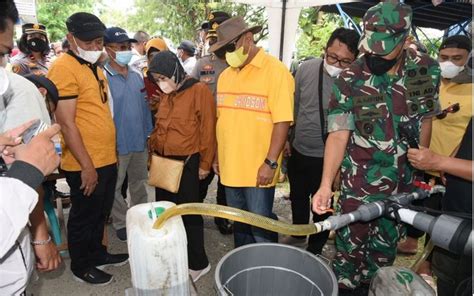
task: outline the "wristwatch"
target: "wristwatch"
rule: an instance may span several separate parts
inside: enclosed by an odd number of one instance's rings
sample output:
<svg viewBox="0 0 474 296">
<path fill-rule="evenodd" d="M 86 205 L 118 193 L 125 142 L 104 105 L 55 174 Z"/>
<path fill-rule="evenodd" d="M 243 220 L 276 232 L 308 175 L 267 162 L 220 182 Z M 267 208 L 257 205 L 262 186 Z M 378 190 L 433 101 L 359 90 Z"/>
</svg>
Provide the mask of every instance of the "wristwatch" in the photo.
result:
<svg viewBox="0 0 474 296">
<path fill-rule="evenodd" d="M 278 167 L 278 163 L 270 160 L 267 157 L 264 162 L 269 166 L 270 166 L 271 169 L 277 169 Z"/>
</svg>

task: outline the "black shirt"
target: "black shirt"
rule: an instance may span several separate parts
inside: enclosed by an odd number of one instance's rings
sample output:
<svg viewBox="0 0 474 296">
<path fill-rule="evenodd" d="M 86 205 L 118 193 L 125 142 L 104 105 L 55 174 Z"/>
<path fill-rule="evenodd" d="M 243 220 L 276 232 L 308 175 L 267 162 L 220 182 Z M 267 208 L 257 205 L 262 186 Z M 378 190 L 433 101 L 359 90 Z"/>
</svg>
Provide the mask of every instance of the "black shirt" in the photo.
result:
<svg viewBox="0 0 474 296">
<path fill-rule="evenodd" d="M 445 195 L 442 200 L 442 206 L 444 211 L 446 211 L 472 214 L 472 182 L 452 175 L 446 174 L 446 178 L 447 182 Z M 463 137 L 458 151 L 455 157 L 461 159 L 472 160 L 472 117 Z"/>
</svg>

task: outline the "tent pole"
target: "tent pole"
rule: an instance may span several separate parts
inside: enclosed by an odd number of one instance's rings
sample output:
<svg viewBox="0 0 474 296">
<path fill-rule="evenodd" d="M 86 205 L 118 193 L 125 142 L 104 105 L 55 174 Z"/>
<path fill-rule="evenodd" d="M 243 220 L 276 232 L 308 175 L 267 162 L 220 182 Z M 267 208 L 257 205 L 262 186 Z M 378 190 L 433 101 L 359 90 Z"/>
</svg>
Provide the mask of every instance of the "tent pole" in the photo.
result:
<svg viewBox="0 0 474 296">
<path fill-rule="evenodd" d="M 287 0 L 282 0 L 282 16 L 281 27 L 280 42 L 279 57 L 280 61 L 283 61 L 284 40 L 285 19 L 286 17 L 286 8 Z"/>
</svg>

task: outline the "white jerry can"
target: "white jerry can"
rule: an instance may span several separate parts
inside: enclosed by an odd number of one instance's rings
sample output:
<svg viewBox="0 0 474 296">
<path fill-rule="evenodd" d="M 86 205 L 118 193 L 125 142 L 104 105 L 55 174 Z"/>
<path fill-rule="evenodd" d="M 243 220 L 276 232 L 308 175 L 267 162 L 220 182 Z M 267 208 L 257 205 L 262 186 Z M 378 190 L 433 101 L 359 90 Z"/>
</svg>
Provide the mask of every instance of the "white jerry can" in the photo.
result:
<svg viewBox="0 0 474 296">
<path fill-rule="evenodd" d="M 169 219 L 160 230 L 156 230 L 152 228 L 157 216 L 166 209 L 175 205 L 174 203 L 163 201 L 136 205 L 128 210 L 126 219 L 127 223 L 127 242 L 130 259 L 131 277 L 134 295 L 189 295 L 189 283 L 187 249 L 187 243 L 185 229 L 180 215 Z M 156 213 L 152 216 L 152 208 Z"/>
</svg>

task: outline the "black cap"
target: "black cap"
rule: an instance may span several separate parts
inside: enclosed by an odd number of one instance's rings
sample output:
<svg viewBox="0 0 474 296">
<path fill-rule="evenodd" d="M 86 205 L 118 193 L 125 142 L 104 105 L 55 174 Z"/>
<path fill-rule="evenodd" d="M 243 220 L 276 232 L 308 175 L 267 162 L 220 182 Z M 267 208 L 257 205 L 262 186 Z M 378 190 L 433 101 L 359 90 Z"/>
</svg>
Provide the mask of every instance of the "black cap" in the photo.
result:
<svg viewBox="0 0 474 296">
<path fill-rule="evenodd" d="M 181 43 L 178 47 L 178 49 L 181 49 L 188 53 L 189 55 L 194 56 L 195 52 L 195 48 L 194 43 L 188 40 L 185 40 L 181 42 Z"/>
<path fill-rule="evenodd" d="M 57 105 L 59 98 L 59 96 L 57 88 L 53 82 L 49 79 L 44 76 L 32 74 L 28 74 L 24 76 L 24 77 L 36 85 L 36 87 L 42 87 L 46 89 L 49 96 L 55 105 Z"/>
<path fill-rule="evenodd" d="M 35 23 L 27 23 L 22 26 L 22 33 L 25 34 L 40 33 L 46 35 L 46 28 L 44 25 Z"/>
<path fill-rule="evenodd" d="M 446 38 L 441 44 L 439 50 L 441 50 L 447 48 L 455 48 L 464 49 L 470 52 L 472 48 L 472 42 L 470 38 L 464 35 L 457 35 Z"/>
<path fill-rule="evenodd" d="M 112 27 L 106 29 L 104 37 L 104 44 L 113 43 L 134 42 L 135 44 L 138 40 L 129 37 L 127 33 L 124 29 L 117 27 Z"/>
<path fill-rule="evenodd" d="M 230 18 L 232 17 L 227 13 L 222 11 L 214 11 L 216 12 L 211 12 L 208 17 L 206 22 L 202 23 L 201 28 L 201 29 L 205 30 L 209 30 L 212 29 L 214 23 L 220 24 Z"/>
<path fill-rule="evenodd" d="M 76 37 L 81 40 L 86 41 L 90 41 L 100 37 L 103 37 L 106 29 L 105 25 L 102 23 L 98 17 L 92 14 L 83 12 L 79 12 L 72 15 L 66 20 L 66 24 L 68 31 L 72 33 Z"/>
</svg>

